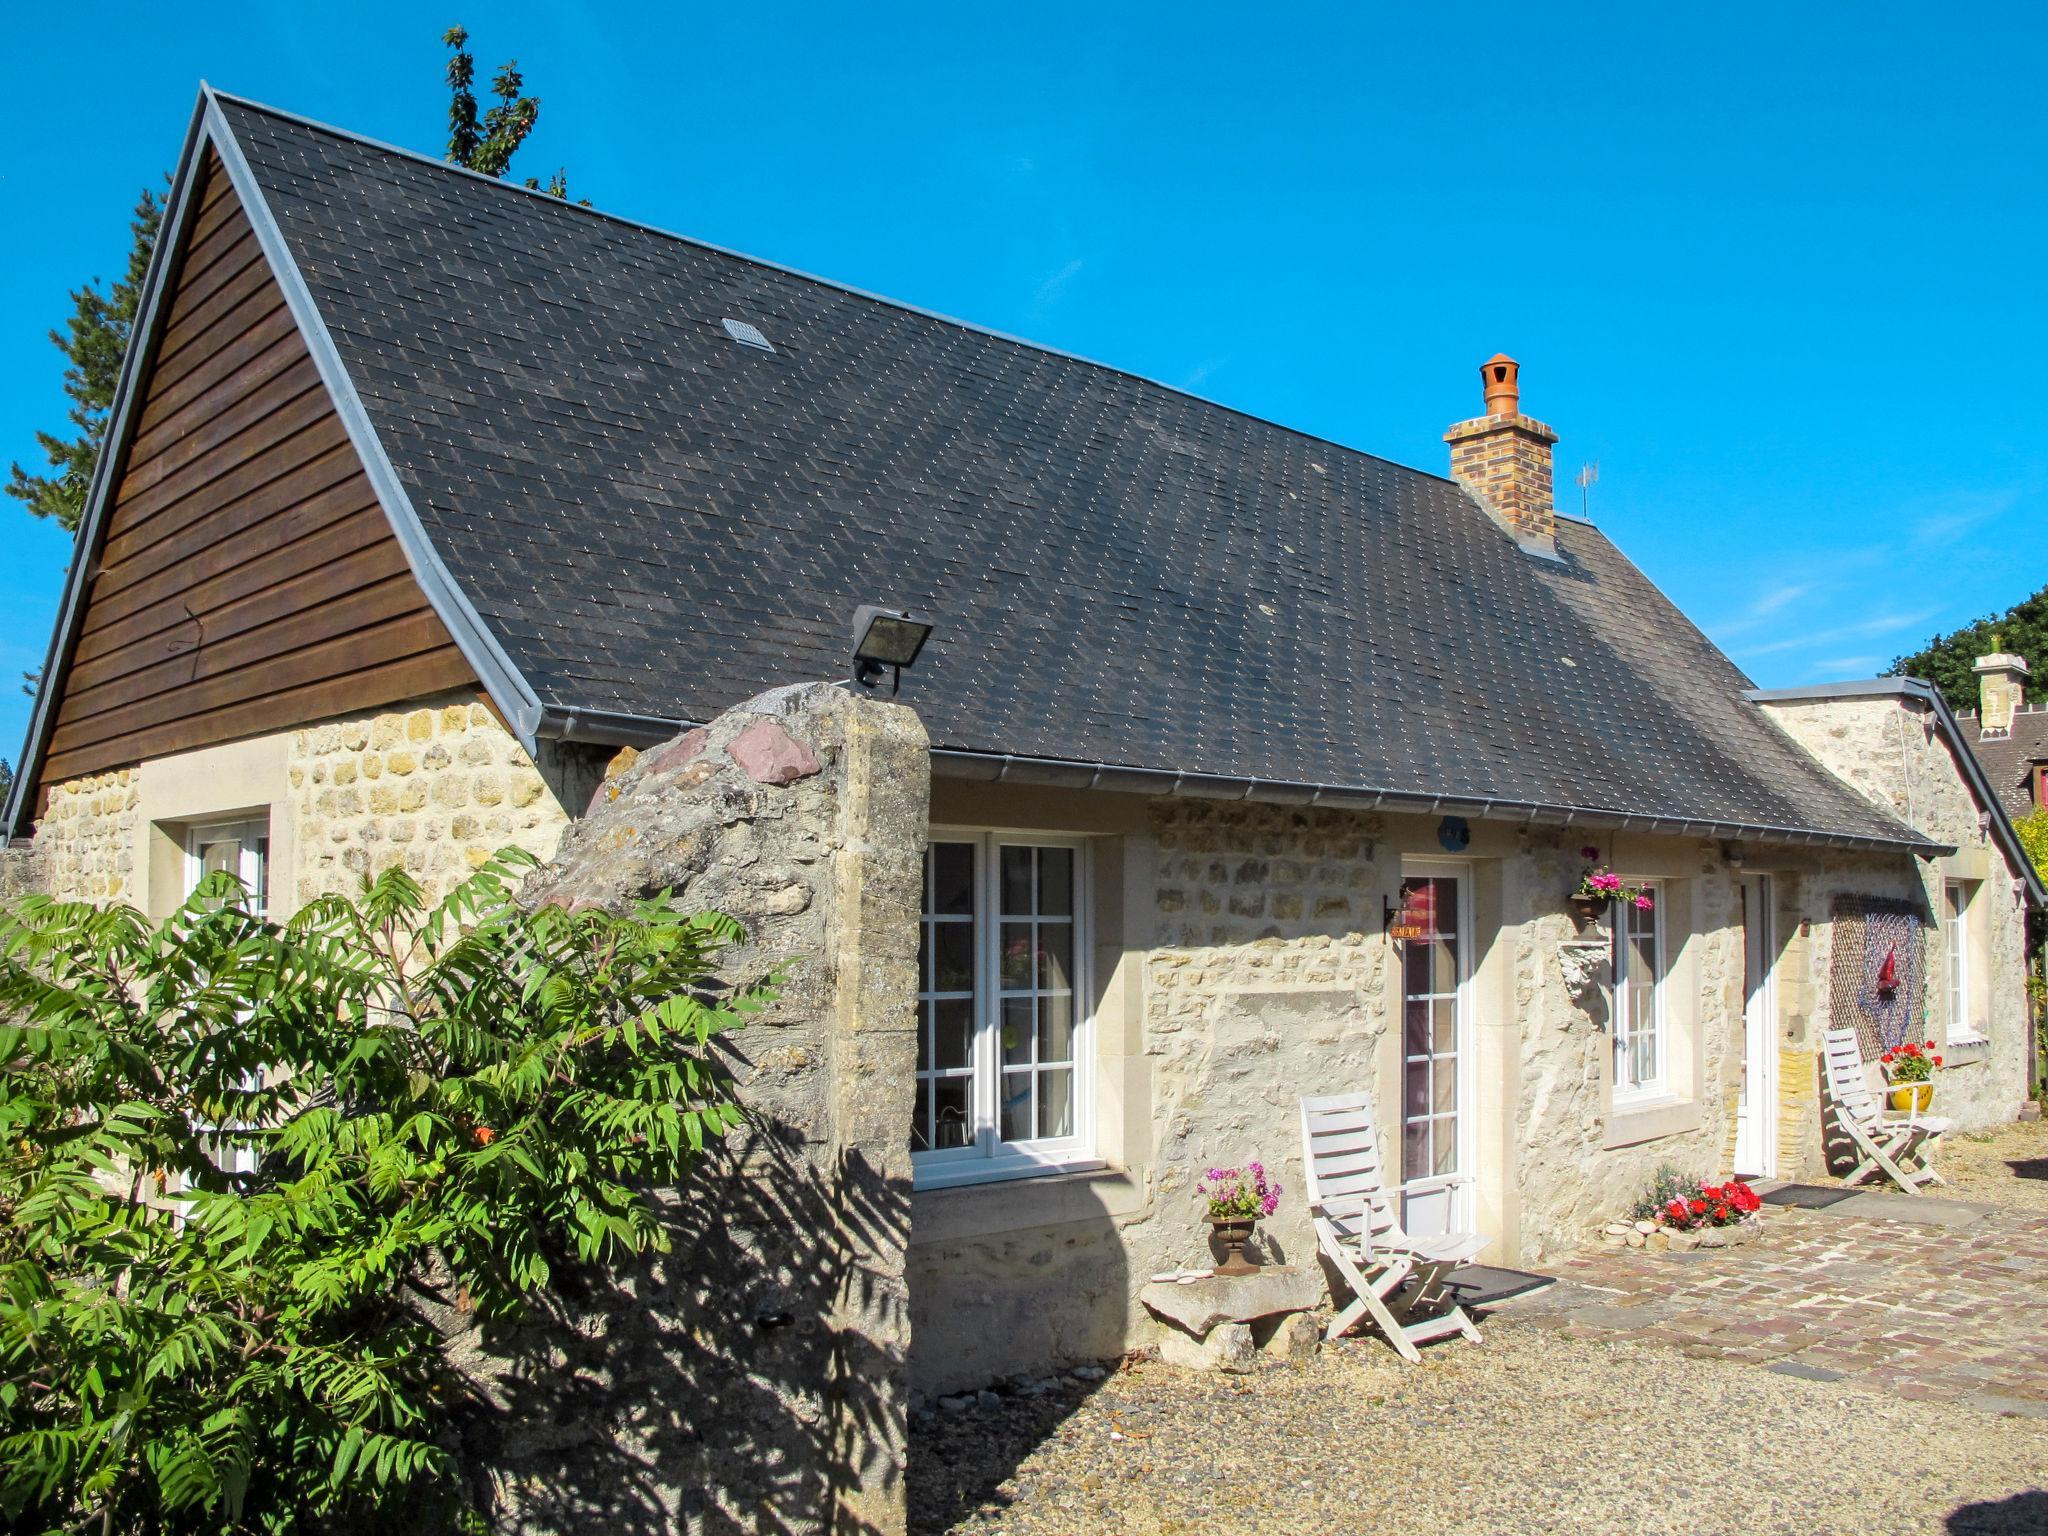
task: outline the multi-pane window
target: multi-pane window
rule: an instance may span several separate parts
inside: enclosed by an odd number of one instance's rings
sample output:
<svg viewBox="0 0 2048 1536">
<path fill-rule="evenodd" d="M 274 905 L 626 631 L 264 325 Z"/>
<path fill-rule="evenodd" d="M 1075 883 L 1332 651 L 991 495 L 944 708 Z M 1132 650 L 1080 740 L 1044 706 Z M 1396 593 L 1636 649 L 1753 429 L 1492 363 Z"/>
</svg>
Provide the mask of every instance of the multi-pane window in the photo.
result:
<svg viewBox="0 0 2048 1536">
<path fill-rule="evenodd" d="M 1972 887 L 1967 882 L 1949 881 L 1944 884 L 1943 923 L 1947 965 L 1948 999 L 1948 1039 L 1976 1039 L 1979 1034 L 1972 1017 L 1968 909 Z"/>
<path fill-rule="evenodd" d="M 193 827 L 187 835 L 187 892 L 196 887 L 202 877 L 222 871 L 236 876 L 247 889 L 250 910 L 257 916 L 267 915 L 269 890 L 268 825 L 265 820 L 248 820 Z"/>
<path fill-rule="evenodd" d="M 1662 892 L 1646 886 L 1652 904 L 1615 903 L 1613 923 L 1614 1025 L 1614 1098 L 1656 1095 L 1664 1090 L 1666 1041 L 1663 1001 L 1664 959 L 1661 928 Z"/>
<path fill-rule="evenodd" d="M 195 826 L 187 833 L 187 895 L 207 876 L 223 872 L 236 876 L 246 889 L 247 910 L 259 917 L 268 915 L 269 887 L 269 830 L 267 820 L 257 819 Z M 230 1126 L 202 1126 L 202 1143 L 210 1159 L 225 1173 L 249 1173 L 257 1167 L 254 1145 Z M 252 1092 L 264 1086 L 261 1071 L 246 1076 L 240 1086 Z"/>
<path fill-rule="evenodd" d="M 1406 1182 L 1458 1173 L 1458 993 L 1461 971 L 1457 884 L 1453 878 L 1412 877 L 1403 883 L 1403 914 L 1415 917 L 1422 934 L 1403 943 L 1404 1040 L 1403 1177 Z"/>
<path fill-rule="evenodd" d="M 917 1094 L 913 1120 L 913 1148 L 927 1164 L 1075 1155 L 1085 1130 L 1083 1093 L 1085 1019 L 1076 960 L 1083 952 L 1083 909 L 1079 847 L 990 836 L 939 836 L 927 847 L 920 952 Z"/>
</svg>

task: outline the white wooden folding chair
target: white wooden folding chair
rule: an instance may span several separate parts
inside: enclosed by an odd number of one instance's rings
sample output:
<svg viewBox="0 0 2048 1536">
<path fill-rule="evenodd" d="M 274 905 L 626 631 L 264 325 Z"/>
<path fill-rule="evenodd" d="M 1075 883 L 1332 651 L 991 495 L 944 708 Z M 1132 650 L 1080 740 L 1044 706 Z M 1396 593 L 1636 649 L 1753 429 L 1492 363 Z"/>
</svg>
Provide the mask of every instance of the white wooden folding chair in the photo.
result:
<svg viewBox="0 0 2048 1536">
<path fill-rule="evenodd" d="M 1933 1143 L 1953 1126 L 1949 1119 L 1918 1115 L 1917 1108 L 1903 1118 L 1887 1113 L 1872 1092 L 1854 1028 L 1830 1028 L 1825 1033 L 1824 1068 L 1834 1122 L 1859 1160 L 1844 1182 L 1853 1185 L 1882 1172 L 1906 1194 L 1919 1194 L 1922 1183 L 1947 1183 L 1932 1167 Z M 1830 1149 L 1840 1146 L 1840 1136 L 1830 1139 Z"/>
<path fill-rule="evenodd" d="M 1386 1189 L 1371 1095 L 1363 1093 L 1301 1098 L 1300 1110 L 1306 1195 L 1320 1247 L 1355 1297 L 1330 1322 L 1325 1338 L 1335 1339 L 1369 1316 L 1405 1360 L 1420 1361 L 1418 1344 L 1459 1332 L 1476 1344 L 1482 1337 L 1463 1308 L 1452 1301 L 1444 1282 L 1447 1274 L 1485 1248 L 1487 1239 L 1469 1233 L 1413 1238 L 1402 1229 L 1394 1196 Z"/>
</svg>

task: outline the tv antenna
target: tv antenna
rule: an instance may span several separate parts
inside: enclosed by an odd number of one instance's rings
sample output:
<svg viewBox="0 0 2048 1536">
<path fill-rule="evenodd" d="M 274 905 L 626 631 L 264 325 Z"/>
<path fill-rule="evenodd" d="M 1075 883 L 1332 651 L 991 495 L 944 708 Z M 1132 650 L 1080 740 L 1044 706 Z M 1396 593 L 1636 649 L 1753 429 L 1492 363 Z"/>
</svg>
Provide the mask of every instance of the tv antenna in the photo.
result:
<svg viewBox="0 0 2048 1536">
<path fill-rule="evenodd" d="M 1582 516 L 1590 522 L 1589 495 L 1591 486 L 1599 481 L 1600 475 L 1600 463 L 1597 460 L 1583 463 L 1575 476 L 1575 480 L 1581 491 L 1582 509 Z"/>
</svg>

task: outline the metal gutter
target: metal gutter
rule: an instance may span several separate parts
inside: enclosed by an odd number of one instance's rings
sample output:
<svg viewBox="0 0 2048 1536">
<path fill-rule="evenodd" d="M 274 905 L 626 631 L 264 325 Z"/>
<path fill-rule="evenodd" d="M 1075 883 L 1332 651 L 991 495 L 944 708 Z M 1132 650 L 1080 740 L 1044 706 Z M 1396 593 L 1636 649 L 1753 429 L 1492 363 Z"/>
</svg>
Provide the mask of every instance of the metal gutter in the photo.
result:
<svg viewBox="0 0 2048 1536">
<path fill-rule="evenodd" d="M 108 507 L 125 467 L 137 406 L 135 385 L 154 356 L 161 335 L 163 302 L 190 209 L 208 101 L 204 86 L 192 114 L 143 285 L 102 448 L 90 484 L 61 601 L 13 784 L 0 820 L 0 830 L 8 840 L 23 832 L 27 797 L 37 787 L 53 721 L 54 700 L 60 699 L 75 643 L 76 629 L 90 575 L 99 555 Z"/>
<path fill-rule="evenodd" d="M 1942 732 L 1946 735 L 1966 781 L 1990 823 L 1990 828 L 2011 866 L 2020 873 L 2030 907 L 2048 907 L 2048 889 L 2019 840 L 2017 832 L 1942 694 L 1930 683 L 1919 678 L 1899 677 L 1854 680 L 1802 687 L 1748 690 L 1743 697 L 1758 704 L 1835 701 L 1843 699 L 1893 696 L 1915 700 L 1928 706 Z"/>
<path fill-rule="evenodd" d="M 1743 840 L 1933 856 L 1954 853 L 1952 845 L 1787 827 L 1546 804 L 1540 802 L 1200 774 L 934 747 L 931 754 L 934 776 L 977 782 L 1000 782 L 1101 790 L 1110 792 L 1426 814 L 1454 814 L 1476 819 L 1607 830 L 1635 830 L 1708 839 Z"/>
<path fill-rule="evenodd" d="M 642 748 L 659 744 L 694 726 L 695 722 L 632 714 L 626 712 L 547 705 L 539 708 L 534 732 L 538 738 Z"/>
</svg>

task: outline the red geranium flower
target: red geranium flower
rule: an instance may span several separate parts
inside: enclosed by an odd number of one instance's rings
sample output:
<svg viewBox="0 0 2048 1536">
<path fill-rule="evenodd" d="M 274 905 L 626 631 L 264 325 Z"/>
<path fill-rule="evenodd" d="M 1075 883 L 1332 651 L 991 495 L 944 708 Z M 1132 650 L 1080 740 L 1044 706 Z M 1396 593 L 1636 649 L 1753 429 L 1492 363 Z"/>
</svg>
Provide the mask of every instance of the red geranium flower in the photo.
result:
<svg viewBox="0 0 2048 1536">
<path fill-rule="evenodd" d="M 488 1146 L 496 1139 L 497 1133 L 491 1127 L 481 1125 L 474 1128 L 472 1132 L 473 1138 L 479 1146 Z"/>
</svg>

